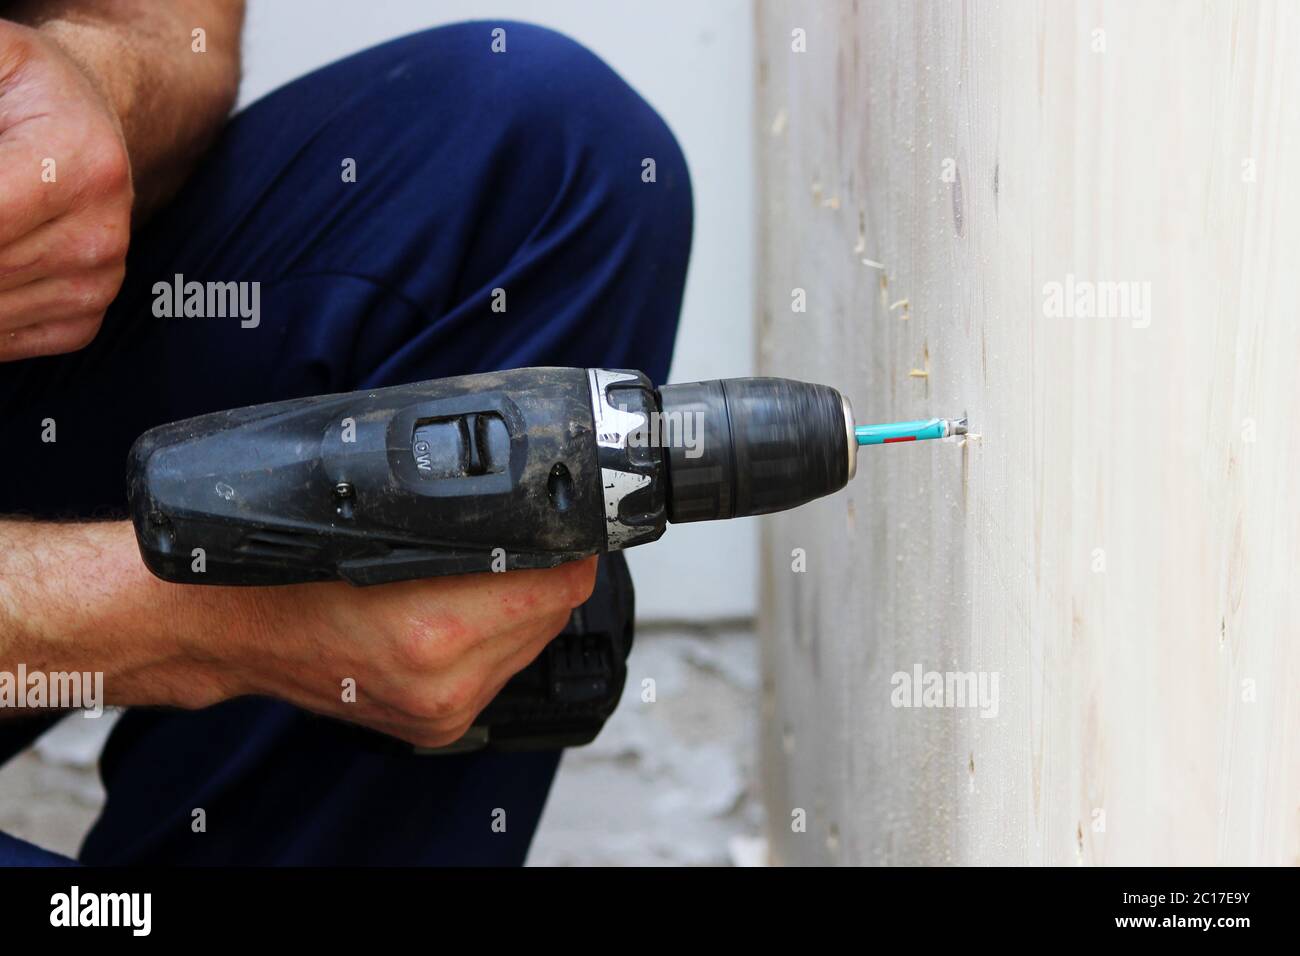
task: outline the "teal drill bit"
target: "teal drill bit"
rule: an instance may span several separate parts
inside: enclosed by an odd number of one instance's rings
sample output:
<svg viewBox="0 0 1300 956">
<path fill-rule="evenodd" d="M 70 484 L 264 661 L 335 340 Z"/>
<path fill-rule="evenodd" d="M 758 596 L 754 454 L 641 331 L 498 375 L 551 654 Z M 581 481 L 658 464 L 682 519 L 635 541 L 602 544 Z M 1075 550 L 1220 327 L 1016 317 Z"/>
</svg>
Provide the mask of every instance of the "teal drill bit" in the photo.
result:
<svg viewBox="0 0 1300 956">
<path fill-rule="evenodd" d="M 854 430 L 856 439 L 858 445 L 882 444 L 941 438 L 967 434 L 967 419 L 963 418 L 954 420 L 940 418 L 884 424 L 856 426 Z"/>
</svg>

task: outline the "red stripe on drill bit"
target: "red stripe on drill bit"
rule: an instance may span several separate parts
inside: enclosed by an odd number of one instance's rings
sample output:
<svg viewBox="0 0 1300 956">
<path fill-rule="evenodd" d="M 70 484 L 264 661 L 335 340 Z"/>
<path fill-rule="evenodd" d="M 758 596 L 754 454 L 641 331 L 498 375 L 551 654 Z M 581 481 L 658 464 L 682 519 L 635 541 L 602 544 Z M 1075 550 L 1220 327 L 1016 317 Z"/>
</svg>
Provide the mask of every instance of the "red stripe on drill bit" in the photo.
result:
<svg viewBox="0 0 1300 956">
<path fill-rule="evenodd" d="M 916 440 L 916 436 L 908 436 L 904 437 L 885 438 L 883 443 L 892 443 L 914 441 Z"/>
</svg>

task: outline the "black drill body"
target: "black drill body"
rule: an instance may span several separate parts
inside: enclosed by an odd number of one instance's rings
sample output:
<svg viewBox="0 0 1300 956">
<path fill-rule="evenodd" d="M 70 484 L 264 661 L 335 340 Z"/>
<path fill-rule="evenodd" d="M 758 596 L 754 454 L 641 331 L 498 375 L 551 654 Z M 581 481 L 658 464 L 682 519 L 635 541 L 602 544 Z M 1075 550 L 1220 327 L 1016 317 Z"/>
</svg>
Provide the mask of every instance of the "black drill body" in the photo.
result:
<svg viewBox="0 0 1300 956">
<path fill-rule="evenodd" d="M 439 575 L 549 567 L 602 553 L 598 596 L 576 611 L 570 627 L 490 705 L 461 747 L 536 748 L 581 744 L 593 738 L 621 694 L 632 633 L 633 590 L 619 551 L 660 538 L 668 523 L 745 516 L 782 510 L 840 489 L 853 473 L 855 450 L 851 410 L 835 389 L 781 379 L 734 379 L 655 388 L 641 372 L 601 369 L 533 368 L 451 378 L 369 391 L 299 399 L 211 414 L 153 429 L 138 439 L 129 457 L 128 492 L 137 535 L 146 566 L 164 580 L 193 584 L 272 585 L 343 579 L 361 586 Z"/>
</svg>

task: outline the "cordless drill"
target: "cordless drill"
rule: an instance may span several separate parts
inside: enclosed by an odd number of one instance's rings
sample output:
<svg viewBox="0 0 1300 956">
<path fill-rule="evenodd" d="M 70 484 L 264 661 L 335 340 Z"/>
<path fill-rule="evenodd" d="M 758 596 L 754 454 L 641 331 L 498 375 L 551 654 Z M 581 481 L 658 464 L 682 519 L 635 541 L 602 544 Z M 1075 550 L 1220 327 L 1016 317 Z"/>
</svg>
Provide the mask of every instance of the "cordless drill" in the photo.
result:
<svg viewBox="0 0 1300 956">
<path fill-rule="evenodd" d="M 274 585 L 342 579 L 358 586 L 461 573 L 542 568 L 601 554 L 596 592 L 540 657 L 507 685 L 461 741 L 444 749 L 544 749 L 580 745 L 593 739 L 621 696 L 632 638 L 633 590 L 620 550 L 659 539 L 667 524 L 757 515 L 788 509 L 842 488 L 855 472 L 857 443 L 850 404 L 831 387 L 775 378 L 729 379 L 656 387 L 640 372 L 607 369 L 529 368 L 279 402 L 210 414 L 152 429 L 134 443 L 127 470 L 131 512 L 143 559 L 154 575 L 187 584 Z"/>
</svg>

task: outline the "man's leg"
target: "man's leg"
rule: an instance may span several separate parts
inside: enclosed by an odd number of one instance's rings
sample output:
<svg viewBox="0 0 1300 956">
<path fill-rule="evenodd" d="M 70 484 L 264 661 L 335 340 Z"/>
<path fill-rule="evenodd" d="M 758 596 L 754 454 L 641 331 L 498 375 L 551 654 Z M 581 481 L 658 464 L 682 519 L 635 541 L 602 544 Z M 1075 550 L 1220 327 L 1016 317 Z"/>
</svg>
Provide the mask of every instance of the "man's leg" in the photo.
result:
<svg viewBox="0 0 1300 956">
<path fill-rule="evenodd" d="M 76 861 L 48 851 L 22 840 L 0 833 L 0 867 L 43 867 L 76 866 Z"/>
<path fill-rule="evenodd" d="M 0 367 L 0 440 L 26 467 L 0 476 L 0 513 L 85 516 L 123 513 L 123 465 L 129 442 L 150 425 L 221 408 L 316 393 L 357 389 L 498 368 L 544 364 L 641 368 L 659 382 L 667 372 L 689 250 L 692 209 L 685 163 L 668 129 L 642 100 L 591 53 L 555 33 L 522 24 L 477 23 L 432 30 L 367 51 L 289 85 L 237 116 L 181 196 L 136 239 L 124 288 L 95 344 L 81 353 Z M 521 863 L 559 758 L 554 753 L 421 757 L 367 750 L 352 733 L 274 701 L 240 700 L 194 713 L 129 712 L 118 725 L 102 759 L 108 803 L 82 852 L 84 862 Z M 155 318 L 155 283 L 173 284 L 178 274 L 187 282 L 260 282 L 259 325 L 243 329 L 238 318 Z M 491 29 L 507 30 L 507 53 L 492 53 Z M 57 442 L 41 442 L 44 421 L 56 422 Z M 506 809 L 506 833 L 491 828 L 496 809 Z M 206 833 L 191 829 L 197 809 L 206 813 Z M 646 159 L 654 161 L 654 181 L 643 180 Z"/>
</svg>

